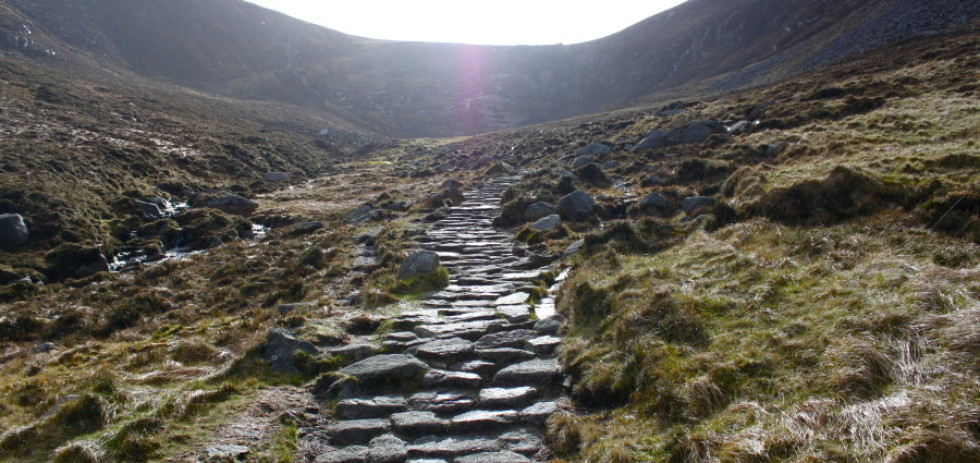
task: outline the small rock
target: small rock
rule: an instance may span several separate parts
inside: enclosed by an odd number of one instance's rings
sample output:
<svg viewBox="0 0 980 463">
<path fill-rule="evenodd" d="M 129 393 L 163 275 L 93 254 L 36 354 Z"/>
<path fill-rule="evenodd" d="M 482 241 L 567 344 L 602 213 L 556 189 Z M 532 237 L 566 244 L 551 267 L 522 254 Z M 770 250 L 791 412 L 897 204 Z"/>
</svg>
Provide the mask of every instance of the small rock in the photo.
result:
<svg viewBox="0 0 980 463">
<path fill-rule="evenodd" d="M 370 441 L 369 446 L 368 463 L 402 463 L 406 462 L 408 458 L 407 443 L 401 439 L 389 434 L 376 437 Z"/>
<path fill-rule="evenodd" d="M 336 408 L 338 416 L 344 419 L 357 419 L 380 418 L 407 411 L 409 407 L 408 401 L 404 397 L 398 396 L 380 396 L 369 399 L 357 398 L 344 399 L 338 402 Z"/>
<path fill-rule="evenodd" d="M 342 445 L 365 444 L 375 437 L 376 437 L 389 431 L 389 424 L 387 419 L 361 419 L 355 420 L 341 421 L 328 426 L 327 433 L 330 437 L 329 440 L 332 445 Z"/>
<path fill-rule="evenodd" d="M 438 270 L 440 266 L 440 261 L 437 253 L 430 251 L 418 251 L 406 258 L 401 264 L 399 268 L 398 275 L 398 280 L 407 280 L 429 274 Z"/>
<path fill-rule="evenodd" d="M 481 390 L 479 394 L 479 399 L 481 407 L 494 408 L 513 408 L 526 406 L 532 402 L 539 392 L 535 388 L 526 386 L 511 388 L 489 388 Z"/>
<path fill-rule="evenodd" d="M 264 358 L 275 370 L 289 374 L 294 374 L 298 372 L 294 360 L 295 355 L 298 350 L 314 356 L 318 351 L 310 342 L 297 339 L 294 335 L 284 328 L 271 328 L 268 333 L 266 342 Z"/>
<path fill-rule="evenodd" d="M 223 445 L 208 447 L 205 451 L 208 460 L 213 461 L 231 460 L 234 461 L 243 461 L 246 456 L 250 453 L 250 449 L 246 446 L 231 444 Z"/>
<path fill-rule="evenodd" d="M 454 462 L 458 463 L 532 463 L 532 461 L 526 457 L 517 453 L 510 451 L 500 451 L 498 452 L 488 452 L 469 455 L 457 458 Z"/>
<path fill-rule="evenodd" d="M 329 355 L 340 357 L 348 361 L 359 361 L 369 357 L 378 353 L 381 350 L 373 344 L 368 344 L 352 344 L 332 349 L 328 351 Z"/>
<path fill-rule="evenodd" d="M 667 132 L 656 130 L 652 130 L 641 141 L 637 143 L 633 150 L 636 151 L 650 150 L 662 148 L 670 145 Z"/>
<path fill-rule="evenodd" d="M 314 461 L 316 463 L 367 463 L 367 459 L 369 450 L 367 446 L 350 446 L 342 449 L 327 449 L 319 454 Z"/>
<path fill-rule="evenodd" d="M 609 178 L 605 175 L 600 167 L 594 163 L 590 163 L 580 168 L 575 171 L 577 175 L 581 180 L 594 185 L 602 185 L 607 184 L 610 182 Z"/>
<path fill-rule="evenodd" d="M 786 142 L 781 141 L 768 145 L 766 152 L 766 156 L 771 158 L 779 155 L 783 153 L 790 145 Z"/>
<path fill-rule="evenodd" d="M 283 304 L 279 305 L 278 310 L 279 315 L 286 315 L 294 311 L 299 309 L 315 307 L 317 305 L 312 302 L 304 302 L 300 303 L 293 303 Z"/>
<path fill-rule="evenodd" d="M 566 249 L 563 254 L 564 257 L 569 257 L 580 252 L 583 247 L 584 247 L 585 243 L 584 238 L 583 240 L 579 240 L 575 242 L 570 245 Z"/>
<path fill-rule="evenodd" d="M 432 388 L 450 388 L 471 389 L 479 387 L 482 379 L 478 374 L 464 372 L 432 369 L 426 372 L 422 379 L 421 383 L 423 387 Z"/>
<path fill-rule="evenodd" d="M 592 197 L 580 190 L 576 190 L 562 198 L 557 206 L 556 211 L 563 220 L 572 221 L 583 221 L 588 219 L 594 215 L 596 204 Z"/>
<path fill-rule="evenodd" d="M 530 225 L 530 228 L 535 231 L 542 232 L 551 231 L 557 228 L 561 222 L 561 218 L 558 214 L 553 214 L 546 217 L 540 219 Z"/>
<path fill-rule="evenodd" d="M 524 219 L 529 222 L 533 222 L 554 214 L 555 210 L 554 206 L 548 203 L 542 201 L 538 201 L 528 206 L 524 213 Z"/>
<path fill-rule="evenodd" d="M 537 425 L 544 425 L 549 417 L 560 410 L 559 405 L 555 402 L 540 402 L 524 409 L 521 413 L 522 419 L 530 424 Z"/>
<path fill-rule="evenodd" d="M 29 231 L 22 216 L 18 214 L 0 214 L 0 245 L 19 246 L 25 245 L 29 238 Z"/>
<path fill-rule="evenodd" d="M 37 345 L 33 348 L 33 352 L 38 354 L 51 352 L 56 349 L 56 345 L 50 342 L 45 342 Z"/>
<path fill-rule="evenodd" d="M 345 219 L 349 221 L 357 219 L 367 215 L 371 213 L 375 209 L 369 204 L 364 204 L 350 212 L 345 215 Z"/>
<path fill-rule="evenodd" d="M 727 132 L 734 135 L 746 133 L 753 128 L 753 123 L 749 121 L 742 120 L 734 123 L 727 128 Z"/>
<path fill-rule="evenodd" d="M 485 433 L 501 427 L 513 424 L 519 421 L 520 417 L 519 413 L 513 410 L 495 411 L 489 411 L 479 410 L 465 413 L 457 416 L 451 419 L 451 426 L 454 431 L 466 433 L 472 432 Z"/>
</svg>

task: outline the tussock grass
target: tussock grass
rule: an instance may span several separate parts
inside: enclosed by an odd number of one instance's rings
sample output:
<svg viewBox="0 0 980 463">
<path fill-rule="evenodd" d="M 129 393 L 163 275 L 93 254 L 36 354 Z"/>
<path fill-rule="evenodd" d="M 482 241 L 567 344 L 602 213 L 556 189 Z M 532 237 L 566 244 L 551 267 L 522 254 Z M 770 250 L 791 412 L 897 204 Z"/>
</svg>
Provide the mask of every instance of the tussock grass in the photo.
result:
<svg viewBox="0 0 980 463">
<path fill-rule="evenodd" d="M 976 246 L 872 219 L 828 227 L 788 227 L 757 218 L 713 233 L 699 232 L 671 248 L 654 255 L 595 254 L 575 272 L 560 297 L 560 310 L 570 318 L 569 340 L 561 349 L 561 359 L 571 368 L 575 397 L 590 411 L 586 416 L 555 418 L 550 428 L 554 441 L 589 462 L 622 457 L 627 461 L 973 461 L 977 447 L 977 370 L 980 297 L 977 266 L 945 267 L 934 262 L 937 254 L 977 254 Z"/>
</svg>

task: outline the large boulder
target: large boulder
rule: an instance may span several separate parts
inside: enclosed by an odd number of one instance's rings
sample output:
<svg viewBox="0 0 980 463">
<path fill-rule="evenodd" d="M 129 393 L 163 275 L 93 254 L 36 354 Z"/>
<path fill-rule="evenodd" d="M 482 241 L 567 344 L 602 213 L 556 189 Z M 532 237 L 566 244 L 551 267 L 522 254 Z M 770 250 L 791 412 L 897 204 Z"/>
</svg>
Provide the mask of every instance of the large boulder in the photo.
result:
<svg viewBox="0 0 980 463">
<path fill-rule="evenodd" d="M 652 130 L 634 147 L 634 151 L 649 150 L 661 148 L 671 145 L 668 137 L 668 133 L 660 130 Z"/>
<path fill-rule="evenodd" d="M 253 213 L 258 207 L 258 203 L 254 201 L 235 194 L 226 194 L 222 196 L 208 200 L 204 203 L 205 207 L 217 209 L 229 214 L 247 216 Z"/>
<path fill-rule="evenodd" d="M 583 221 L 589 219 L 595 213 L 596 204 L 593 198 L 580 190 L 576 190 L 562 198 L 559 202 L 556 211 L 564 221 Z"/>
<path fill-rule="evenodd" d="M 660 194 L 655 192 L 644 197 L 639 203 L 638 206 L 643 213 L 653 213 L 662 211 L 668 209 L 669 205 L 667 199 Z"/>
<path fill-rule="evenodd" d="M 597 185 L 606 185 L 610 183 L 610 181 L 599 166 L 593 163 L 590 163 L 576 170 L 577 176 L 582 180 L 590 184 Z"/>
<path fill-rule="evenodd" d="M 524 213 L 524 219 L 529 222 L 534 222 L 550 215 L 554 214 L 555 210 L 554 206 L 548 203 L 542 201 L 538 201 L 527 207 Z"/>
<path fill-rule="evenodd" d="M 297 352 L 304 352 L 311 355 L 315 355 L 317 351 L 314 345 L 307 341 L 297 339 L 292 333 L 285 329 L 281 328 L 273 328 L 268 331 L 264 357 L 267 362 L 277 371 L 289 374 L 294 374 L 298 372 L 295 362 L 295 357 Z"/>
<path fill-rule="evenodd" d="M 579 149 L 576 154 L 580 156 L 597 156 L 609 153 L 612 151 L 612 148 L 604 144 L 600 143 L 592 143 L 588 145 Z"/>
<path fill-rule="evenodd" d="M 398 275 L 398 280 L 409 280 L 427 275 L 438 271 L 440 264 L 440 260 L 437 253 L 430 251 L 418 251 L 407 257 L 401 264 L 399 268 Z"/>
<path fill-rule="evenodd" d="M 29 240 L 29 230 L 22 216 L 18 214 L 0 214 L 0 245 L 13 246 L 22 246 Z"/>
<path fill-rule="evenodd" d="M 726 133 L 726 128 L 721 123 L 713 121 L 697 121 L 685 125 L 671 131 L 669 137 L 672 144 L 689 144 L 702 143 L 708 139 L 711 135 L 718 133 Z"/>
</svg>

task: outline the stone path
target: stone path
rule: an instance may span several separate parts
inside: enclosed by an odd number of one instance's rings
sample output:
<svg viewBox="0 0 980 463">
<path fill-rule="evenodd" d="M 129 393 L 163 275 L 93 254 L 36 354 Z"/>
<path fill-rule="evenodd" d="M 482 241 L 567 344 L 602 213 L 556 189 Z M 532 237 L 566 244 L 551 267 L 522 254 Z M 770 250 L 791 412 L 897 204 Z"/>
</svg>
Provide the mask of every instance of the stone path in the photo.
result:
<svg viewBox="0 0 980 463">
<path fill-rule="evenodd" d="M 360 351 L 363 359 L 338 371 L 346 377 L 329 385 L 327 394 L 337 398 L 335 420 L 308 438 L 319 438 L 327 443 L 314 459 L 319 463 L 516 463 L 548 460 L 551 456 L 544 443 L 543 428 L 547 417 L 562 408 L 562 374 L 554 356 L 560 319 L 554 316 L 554 301 L 546 299 L 533 308 L 529 303 L 535 280 L 548 268 L 535 268 L 528 259 L 515 256 L 510 234 L 492 228 L 491 219 L 499 213 L 500 196 L 517 178 L 503 178 L 487 184 L 468 194 L 469 199 L 417 240 L 422 248 L 437 252 L 451 275 L 451 285 L 425 299 L 421 310 L 389 320 L 390 331 L 384 336 L 380 352 L 372 346 L 347 346 L 347 351 Z"/>
</svg>

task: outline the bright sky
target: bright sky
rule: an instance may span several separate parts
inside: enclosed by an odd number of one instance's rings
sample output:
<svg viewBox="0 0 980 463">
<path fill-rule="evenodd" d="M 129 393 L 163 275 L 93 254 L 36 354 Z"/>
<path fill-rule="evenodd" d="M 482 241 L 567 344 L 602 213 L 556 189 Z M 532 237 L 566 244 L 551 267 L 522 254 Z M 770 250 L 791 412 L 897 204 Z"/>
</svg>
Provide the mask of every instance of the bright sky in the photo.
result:
<svg viewBox="0 0 980 463">
<path fill-rule="evenodd" d="M 538 0 L 269 0 L 246 0 L 251 2 L 298 18 L 352 35 L 381 39 L 506 45 L 576 43 L 608 36 L 657 13 L 682 3 L 685 0 L 604 0 L 598 1 Z"/>
</svg>

